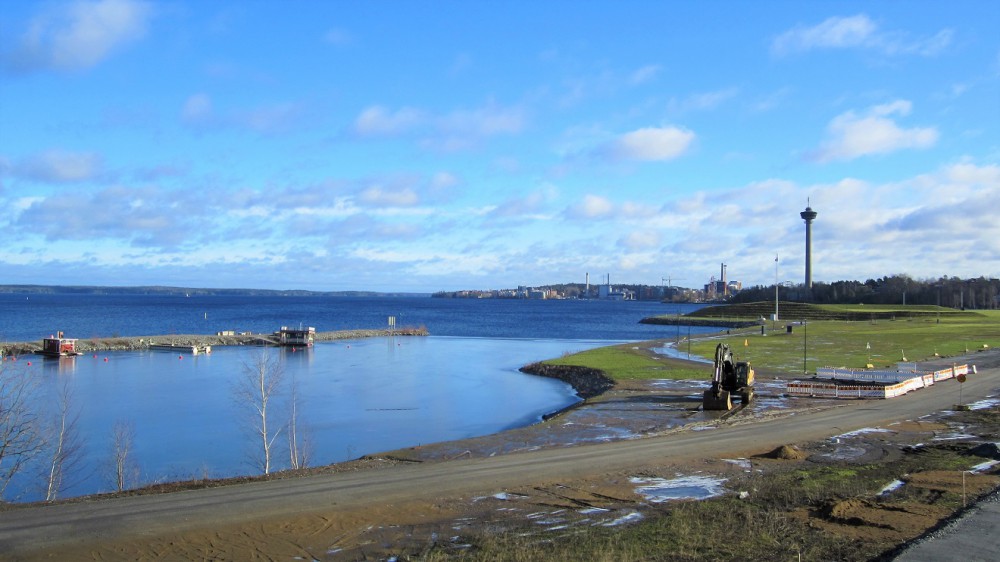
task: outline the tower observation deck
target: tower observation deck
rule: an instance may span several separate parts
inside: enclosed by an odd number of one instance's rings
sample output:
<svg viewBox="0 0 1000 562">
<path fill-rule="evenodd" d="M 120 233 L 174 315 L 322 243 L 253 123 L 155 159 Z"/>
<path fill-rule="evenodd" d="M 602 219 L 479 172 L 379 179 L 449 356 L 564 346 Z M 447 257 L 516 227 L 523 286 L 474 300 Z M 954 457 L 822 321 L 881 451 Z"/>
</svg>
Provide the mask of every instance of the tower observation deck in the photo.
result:
<svg viewBox="0 0 1000 562">
<path fill-rule="evenodd" d="M 811 228 L 812 222 L 819 214 L 809 206 L 807 201 L 807 206 L 805 210 L 800 213 L 800 217 L 805 221 L 806 228 L 805 249 L 805 286 L 807 290 L 812 288 L 811 245 Z"/>
</svg>

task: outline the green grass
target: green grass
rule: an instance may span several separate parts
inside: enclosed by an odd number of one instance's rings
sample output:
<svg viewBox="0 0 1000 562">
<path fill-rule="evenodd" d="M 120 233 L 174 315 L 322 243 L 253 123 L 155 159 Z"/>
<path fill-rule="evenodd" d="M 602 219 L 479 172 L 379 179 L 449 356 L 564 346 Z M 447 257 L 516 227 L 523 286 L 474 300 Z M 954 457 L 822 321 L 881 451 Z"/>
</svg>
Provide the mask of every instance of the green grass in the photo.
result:
<svg viewBox="0 0 1000 562">
<path fill-rule="evenodd" d="M 983 349 L 1000 347 L 1000 311 L 960 311 L 923 306 L 821 306 L 803 305 L 813 310 L 825 310 L 838 315 L 858 308 L 881 313 L 896 311 L 903 313 L 893 319 L 839 320 L 808 320 L 806 325 L 794 324 L 792 334 L 786 332 L 786 324 L 798 321 L 790 318 L 776 323 L 766 322 L 764 337 L 758 327 L 730 331 L 728 335 L 695 340 L 691 344 L 691 354 L 707 358 L 713 357 L 718 342 L 729 344 L 738 360 L 749 360 L 756 369 L 778 374 L 814 373 L 817 367 L 839 367 L 864 368 L 870 363 L 879 368 L 893 367 L 905 357 L 907 361 L 921 361 L 941 357 L 954 357 Z M 653 343 L 618 345 L 590 350 L 546 361 L 551 364 L 584 366 L 599 369 L 616 381 L 669 378 L 678 379 L 703 378 L 710 375 L 710 367 L 697 367 L 651 353 L 648 349 Z"/>
<path fill-rule="evenodd" d="M 728 343 L 740 360 L 750 360 L 756 367 L 779 373 L 813 373 L 817 367 L 840 367 L 863 368 L 869 363 L 881 368 L 893 366 L 904 358 L 909 361 L 921 361 L 939 357 L 954 357 L 978 350 L 1000 346 L 1000 311 L 988 311 L 972 314 L 915 316 L 892 320 L 860 321 L 807 321 L 806 325 L 794 325 L 792 334 L 786 333 L 785 322 L 767 323 L 766 336 L 762 336 L 759 328 L 745 330 L 714 340 L 694 341 L 691 347 L 694 354 L 710 358 L 719 340 Z"/>
<path fill-rule="evenodd" d="M 637 349 L 633 343 L 592 349 L 543 362 L 548 364 L 582 366 L 598 369 L 604 372 L 615 381 L 671 378 L 676 379 L 703 378 L 710 375 L 710 367 L 698 368 L 663 356 L 659 356 L 641 347 Z"/>
</svg>

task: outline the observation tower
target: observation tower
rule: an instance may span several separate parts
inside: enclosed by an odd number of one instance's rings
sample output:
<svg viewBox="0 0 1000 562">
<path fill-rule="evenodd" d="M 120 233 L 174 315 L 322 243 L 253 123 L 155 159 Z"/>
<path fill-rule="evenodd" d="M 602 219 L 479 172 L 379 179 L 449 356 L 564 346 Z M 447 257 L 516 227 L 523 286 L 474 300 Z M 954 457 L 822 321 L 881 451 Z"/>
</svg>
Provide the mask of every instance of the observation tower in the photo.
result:
<svg viewBox="0 0 1000 562">
<path fill-rule="evenodd" d="M 813 285 L 812 280 L 811 255 L 811 229 L 812 221 L 817 217 L 818 213 L 811 209 L 807 198 L 807 206 L 805 210 L 800 213 L 800 217 L 805 221 L 806 228 L 805 249 L 805 288 L 810 291 Z"/>
</svg>

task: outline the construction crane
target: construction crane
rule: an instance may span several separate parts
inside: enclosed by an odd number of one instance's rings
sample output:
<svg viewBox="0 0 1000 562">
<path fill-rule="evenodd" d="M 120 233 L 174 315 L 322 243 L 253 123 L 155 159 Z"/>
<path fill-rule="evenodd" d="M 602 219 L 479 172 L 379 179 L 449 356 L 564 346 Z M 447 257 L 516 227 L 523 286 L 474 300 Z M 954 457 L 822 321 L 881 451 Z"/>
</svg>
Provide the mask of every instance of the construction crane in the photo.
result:
<svg viewBox="0 0 1000 562">
<path fill-rule="evenodd" d="M 672 280 L 683 280 L 686 278 L 677 278 L 669 276 L 668 277 L 662 278 L 661 279 L 661 283 L 666 283 L 665 287 L 669 287 L 673 286 L 672 284 Z"/>
</svg>

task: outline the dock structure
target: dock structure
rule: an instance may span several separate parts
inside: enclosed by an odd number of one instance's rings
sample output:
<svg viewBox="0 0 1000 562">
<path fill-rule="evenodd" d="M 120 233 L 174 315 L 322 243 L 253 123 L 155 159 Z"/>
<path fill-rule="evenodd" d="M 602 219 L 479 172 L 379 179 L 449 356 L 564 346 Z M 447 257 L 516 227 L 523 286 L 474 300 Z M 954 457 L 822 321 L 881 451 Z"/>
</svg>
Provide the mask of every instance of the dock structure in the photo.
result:
<svg viewBox="0 0 1000 562">
<path fill-rule="evenodd" d="M 63 332 L 59 331 L 55 336 L 51 336 L 42 340 L 42 348 L 38 353 L 50 357 L 71 356 L 80 355 L 76 348 L 77 339 L 65 338 Z"/>
<path fill-rule="evenodd" d="M 313 347 L 316 331 L 314 327 L 294 329 L 283 326 L 276 334 L 278 338 L 278 344 L 282 346 L 299 347 Z"/>
<path fill-rule="evenodd" d="M 194 355 L 211 353 L 211 345 L 193 345 L 185 344 L 163 343 L 159 344 L 150 342 L 149 349 L 153 351 L 165 351 L 181 353 L 189 353 Z"/>
</svg>

